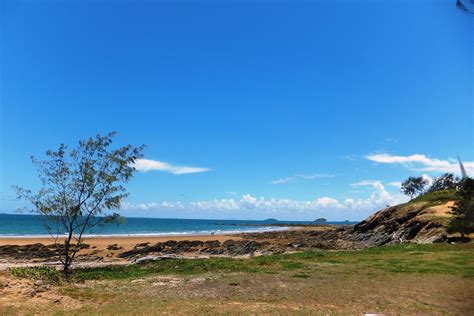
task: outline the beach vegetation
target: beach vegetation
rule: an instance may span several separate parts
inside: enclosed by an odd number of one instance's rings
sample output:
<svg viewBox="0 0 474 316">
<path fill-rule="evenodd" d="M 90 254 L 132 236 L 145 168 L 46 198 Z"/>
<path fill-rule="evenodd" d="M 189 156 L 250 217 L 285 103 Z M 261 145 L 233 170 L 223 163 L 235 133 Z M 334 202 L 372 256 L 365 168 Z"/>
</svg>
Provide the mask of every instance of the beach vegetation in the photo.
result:
<svg viewBox="0 0 474 316">
<path fill-rule="evenodd" d="M 449 190 L 445 190 L 430 192 L 427 193 L 419 196 L 410 201 L 410 203 L 424 202 L 429 203 L 426 205 L 435 205 L 444 204 L 449 201 L 457 201 L 459 197 L 458 197 L 456 189 L 451 189 Z"/>
<path fill-rule="evenodd" d="M 410 197 L 411 200 L 415 197 L 419 195 L 424 193 L 428 184 L 428 180 L 424 178 L 421 176 L 417 177 L 410 177 L 401 184 L 401 192 L 406 195 Z"/>
<path fill-rule="evenodd" d="M 427 244 L 399 244 L 379 247 L 374 247 L 358 251 L 310 251 L 249 258 L 236 258 L 220 257 L 196 259 L 174 259 L 162 260 L 145 264 L 109 266 L 103 267 L 75 269 L 71 276 L 76 280 L 93 280 L 134 279 L 154 275 L 196 275 L 210 273 L 256 273 L 277 274 L 283 271 L 295 271 L 295 273 L 306 273 L 310 271 L 318 271 L 322 268 L 351 271 L 355 269 L 374 269 L 388 272 L 461 274 L 465 277 L 474 277 L 473 245 Z"/>
<path fill-rule="evenodd" d="M 14 187 L 18 197 L 27 201 L 33 205 L 33 211 L 47 219 L 45 227 L 55 242 L 59 259 L 62 264 L 64 276 L 67 276 L 71 265 L 81 247 L 84 233 L 95 226 L 111 223 L 118 223 L 123 219 L 115 211 L 119 209 L 127 193 L 123 184 L 130 180 L 135 170 L 134 162 L 141 157 L 144 146 L 136 147 L 128 145 L 115 149 L 111 148 L 115 131 L 103 136 L 99 134 L 86 140 L 81 140 L 76 148 L 69 151 L 67 145 L 61 144 L 57 150 L 48 150 L 43 160 L 32 157 L 32 162 L 37 168 L 42 187 L 36 192 L 20 187 Z"/>
<path fill-rule="evenodd" d="M 448 225 L 447 231 L 451 233 L 460 233 L 462 238 L 474 232 L 474 179 L 466 178 L 462 180 L 457 193 L 459 197 L 458 201 L 452 208 L 453 216 Z"/>
<path fill-rule="evenodd" d="M 427 191 L 428 193 L 432 192 L 448 190 L 455 190 L 457 187 L 460 180 L 451 173 L 446 173 L 441 176 L 434 179 L 433 182 Z"/>
<path fill-rule="evenodd" d="M 415 244 L 405 243 L 357 250 L 331 251 L 310 251 L 244 258 L 215 257 L 196 259 L 169 259 L 141 264 L 79 268 L 72 269 L 70 275 L 74 282 L 62 282 L 36 301 L 43 304 L 33 304 L 28 300 L 17 298 L 12 308 L 0 305 L 0 314 L 55 314 L 108 315 L 138 314 L 142 315 L 161 314 L 271 314 L 278 310 L 285 314 L 327 314 L 328 308 L 331 314 L 364 314 L 374 309 L 395 314 L 454 314 L 470 314 L 465 302 L 470 302 L 474 279 L 474 243 Z M 5 275 L 3 280 L 12 284 L 21 282 L 11 280 L 11 276 Z M 54 303 L 58 296 L 63 297 L 59 303 Z M 417 297 L 417 300 L 407 300 L 407 297 Z"/>
<path fill-rule="evenodd" d="M 61 279 L 59 271 L 51 267 L 45 266 L 35 266 L 33 267 L 14 267 L 10 268 L 10 272 L 13 276 L 35 280 L 41 280 L 49 284 L 59 284 Z"/>
</svg>

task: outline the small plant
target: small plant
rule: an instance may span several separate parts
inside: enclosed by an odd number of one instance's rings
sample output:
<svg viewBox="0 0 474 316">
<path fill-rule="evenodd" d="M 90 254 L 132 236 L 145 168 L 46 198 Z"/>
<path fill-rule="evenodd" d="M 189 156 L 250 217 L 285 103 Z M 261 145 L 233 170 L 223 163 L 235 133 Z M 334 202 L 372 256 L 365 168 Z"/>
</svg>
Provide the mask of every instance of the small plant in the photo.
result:
<svg viewBox="0 0 474 316">
<path fill-rule="evenodd" d="M 35 280 L 41 280 L 49 284 L 59 284 L 60 280 L 61 280 L 59 271 L 53 268 L 45 266 L 39 266 L 37 267 L 14 267 L 10 269 L 10 273 L 15 277 L 24 278 Z"/>
</svg>

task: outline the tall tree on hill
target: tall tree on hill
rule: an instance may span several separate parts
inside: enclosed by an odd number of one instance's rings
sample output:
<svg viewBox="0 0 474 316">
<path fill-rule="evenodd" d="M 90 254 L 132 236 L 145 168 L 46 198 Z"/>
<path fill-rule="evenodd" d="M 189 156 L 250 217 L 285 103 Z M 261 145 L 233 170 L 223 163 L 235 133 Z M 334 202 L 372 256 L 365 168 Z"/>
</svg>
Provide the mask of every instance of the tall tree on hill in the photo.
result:
<svg viewBox="0 0 474 316">
<path fill-rule="evenodd" d="M 71 265 L 80 249 L 83 239 L 83 234 L 89 229 L 95 226 L 121 221 L 121 216 L 112 211 L 119 209 L 123 200 L 128 194 L 122 185 L 130 180 L 135 170 L 134 162 L 141 157 L 144 146 L 136 147 L 129 145 L 116 149 L 110 149 L 115 131 L 104 136 L 98 135 L 94 138 L 80 141 L 78 147 L 67 152 L 67 145 L 61 144 L 57 150 L 47 150 L 45 160 L 39 160 L 32 156 L 33 163 L 37 168 L 39 177 L 42 183 L 42 188 L 36 193 L 20 187 L 14 187 L 17 193 L 18 198 L 27 200 L 34 206 L 33 211 L 46 218 L 48 223 L 46 228 L 55 241 L 65 277 L 67 276 Z"/>
<path fill-rule="evenodd" d="M 460 198 L 456 205 L 452 207 L 453 218 L 451 220 L 448 225 L 447 231 L 450 233 L 454 233 L 456 232 L 460 233 L 462 238 L 469 234 L 474 232 L 474 179 L 470 178 L 464 178 L 459 187 L 458 194 L 459 198 Z"/>
<path fill-rule="evenodd" d="M 459 179 L 455 177 L 452 173 L 446 173 L 441 176 L 436 178 L 433 182 L 433 183 L 428 190 L 428 192 L 432 192 L 444 190 L 455 189 L 459 183 Z"/>
<path fill-rule="evenodd" d="M 428 184 L 428 180 L 420 176 L 421 177 L 410 177 L 402 183 L 401 188 L 401 192 L 406 195 L 410 196 L 410 199 L 412 199 L 416 196 L 425 192 L 425 189 Z"/>
</svg>

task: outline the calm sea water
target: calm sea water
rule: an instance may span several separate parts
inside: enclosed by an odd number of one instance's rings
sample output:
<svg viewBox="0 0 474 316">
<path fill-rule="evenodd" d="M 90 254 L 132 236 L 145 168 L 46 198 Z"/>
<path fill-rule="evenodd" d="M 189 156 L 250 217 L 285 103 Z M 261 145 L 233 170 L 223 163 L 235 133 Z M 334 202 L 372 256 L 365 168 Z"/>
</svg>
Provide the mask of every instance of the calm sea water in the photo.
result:
<svg viewBox="0 0 474 316">
<path fill-rule="evenodd" d="M 194 235 L 216 233 L 228 233 L 251 232 L 286 229 L 283 227 L 267 226 L 265 221 L 227 220 L 187 219 L 169 219 L 147 218 L 126 218 L 125 223 L 120 225 L 112 224 L 100 227 L 95 227 L 85 233 L 88 235 L 96 235 L 115 236 L 126 235 L 124 236 L 143 235 L 155 236 L 164 235 Z M 15 236 L 43 236 L 48 234 L 44 226 L 45 223 L 42 217 L 35 215 L 22 215 L 0 214 L 0 237 Z M 278 223 L 302 224 L 310 222 L 279 222 Z M 265 226 L 248 226 L 248 224 L 265 224 Z"/>
</svg>

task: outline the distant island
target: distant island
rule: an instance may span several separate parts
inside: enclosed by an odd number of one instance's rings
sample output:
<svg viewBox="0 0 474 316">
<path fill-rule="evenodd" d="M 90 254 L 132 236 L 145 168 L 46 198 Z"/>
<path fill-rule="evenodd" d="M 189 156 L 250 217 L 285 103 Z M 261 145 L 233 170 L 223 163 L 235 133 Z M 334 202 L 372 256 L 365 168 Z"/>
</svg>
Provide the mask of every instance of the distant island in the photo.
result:
<svg viewBox="0 0 474 316">
<path fill-rule="evenodd" d="M 262 220 L 265 222 L 278 222 L 278 220 L 273 218 L 269 218 L 269 219 Z"/>
<path fill-rule="evenodd" d="M 325 218 L 319 218 L 313 221 L 315 223 L 326 223 L 327 221 L 327 219 Z"/>
</svg>

